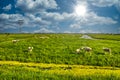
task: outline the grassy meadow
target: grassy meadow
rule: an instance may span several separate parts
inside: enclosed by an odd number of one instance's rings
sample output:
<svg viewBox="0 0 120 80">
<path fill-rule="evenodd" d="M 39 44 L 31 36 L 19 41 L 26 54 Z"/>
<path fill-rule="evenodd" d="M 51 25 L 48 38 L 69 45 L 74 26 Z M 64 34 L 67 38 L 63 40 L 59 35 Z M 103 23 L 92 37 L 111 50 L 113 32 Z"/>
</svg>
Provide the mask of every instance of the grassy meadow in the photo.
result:
<svg viewBox="0 0 120 80">
<path fill-rule="evenodd" d="M 110 34 L 86 34 L 92 37 L 94 39 L 85 39 L 80 37 L 84 34 L 0 34 L 0 79 L 3 80 L 31 80 L 35 79 L 36 80 L 120 80 L 120 35 Z M 83 51 L 78 54 L 76 54 L 76 49 L 80 48 L 86 46 L 93 48 L 91 52 L 87 52 Z M 111 49 L 111 56 L 109 53 L 102 51 L 103 47 L 106 47 Z M 32 52 L 28 52 L 28 47 L 33 47 L 33 51 Z M 12 40 L 20 40 L 20 41 L 16 43 L 12 43 Z"/>
</svg>

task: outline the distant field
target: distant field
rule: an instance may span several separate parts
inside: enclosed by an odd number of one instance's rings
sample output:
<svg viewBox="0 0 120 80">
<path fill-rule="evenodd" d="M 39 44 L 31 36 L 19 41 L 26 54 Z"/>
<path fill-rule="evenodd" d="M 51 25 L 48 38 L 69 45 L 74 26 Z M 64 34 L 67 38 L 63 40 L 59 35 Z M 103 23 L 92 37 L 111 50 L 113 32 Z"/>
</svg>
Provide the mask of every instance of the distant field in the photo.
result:
<svg viewBox="0 0 120 80">
<path fill-rule="evenodd" d="M 22 79 L 22 76 L 27 79 L 31 78 L 31 75 L 36 75 L 35 77 L 41 78 L 40 77 L 39 75 L 40 73 L 42 78 L 43 76 L 43 80 L 45 79 L 49 79 L 56 80 L 61 78 L 65 78 L 63 80 L 69 79 L 68 80 L 78 79 L 92 80 L 96 80 L 99 76 L 100 80 L 102 79 L 100 78 L 107 79 L 108 77 L 108 80 L 111 78 L 114 80 L 120 79 L 119 75 L 115 75 L 119 73 L 120 73 L 120 69 L 119 71 L 120 65 L 120 35 L 100 34 L 87 34 L 93 38 L 94 39 L 85 39 L 80 37 L 84 34 L 0 34 L 0 78 L 1 76 L 3 80 L 5 75 L 5 77 L 8 76 L 8 78 L 12 78 L 12 77 L 16 72 L 15 72 L 12 74 L 13 71 L 18 71 L 18 75 L 17 73 L 16 76 L 18 76 L 20 72 L 21 73 L 27 74 L 25 75 L 20 75 L 18 79 Z M 64 70 L 66 68 L 56 68 L 52 70 L 45 71 L 41 71 L 41 68 L 34 66 L 30 67 L 27 65 L 15 65 L 11 66 L 10 64 L 4 64 L 4 61 L 17 61 L 25 63 L 31 63 L 54 64 L 58 64 L 62 65 L 64 64 L 68 66 L 73 64 L 72 69 L 69 66 L 70 70 Z M 79 54 L 76 54 L 75 50 L 84 46 L 87 46 L 92 48 L 92 51 L 90 52 L 84 52 L 84 51 Z M 82 65 L 87 66 L 85 65 L 93 66 L 93 67 L 92 71 L 90 68 L 88 69 L 85 68 L 85 70 L 84 69 L 76 67 L 77 68 L 73 68 L 74 65 L 78 65 L 76 66 Z M 111 49 L 111 56 L 109 53 L 105 53 L 102 49 L 104 47 L 106 47 Z M 108 66 L 105 70 L 105 67 L 104 69 L 100 69 L 101 73 L 97 68 L 97 71 L 95 66 L 99 66 L 103 67 Z M 28 52 L 27 49 L 30 46 L 34 48 L 32 52 Z M 20 40 L 20 41 L 16 43 L 12 43 L 12 40 L 16 40 L 14 39 Z M 95 71 L 94 75 L 88 76 L 87 74 L 92 72 Z M 116 70 L 107 69 L 108 67 L 117 68 L 119 68 Z M 100 73 L 104 74 L 104 71 L 107 76 L 101 75 L 99 75 Z M 78 76 L 73 76 L 75 71 L 78 71 L 78 73 L 74 74 Z M 80 75 L 82 70 L 84 70 L 83 72 L 84 75 Z M 45 74 L 48 74 L 49 78 L 46 78 Z M 57 72 L 57 69 L 59 73 L 55 73 L 53 72 Z M 84 72 L 85 71 L 87 71 L 87 73 L 85 73 Z M 66 73 L 64 74 L 59 74 L 61 73 Z M 98 75 L 96 75 L 97 73 L 98 70 Z M 7 73 L 5 72 L 7 69 Z M 70 71 L 70 74 L 68 74 L 69 72 Z M 111 74 L 114 73 L 115 71 L 115 74 Z M 11 63 L 14 64 L 14 63 L 15 62 Z M 53 68 L 55 67 L 53 66 L 52 66 Z M 30 73 L 28 72 L 29 70 L 30 72 Z M 105 72 L 109 71 L 108 72 L 108 73 Z M 90 54 L 91 52 L 91 56 Z"/>
<path fill-rule="evenodd" d="M 99 39 L 111 40 L 115 40 L 120 41 L 120 34 L 87 34 L 94 38 Z"/>
</svg>

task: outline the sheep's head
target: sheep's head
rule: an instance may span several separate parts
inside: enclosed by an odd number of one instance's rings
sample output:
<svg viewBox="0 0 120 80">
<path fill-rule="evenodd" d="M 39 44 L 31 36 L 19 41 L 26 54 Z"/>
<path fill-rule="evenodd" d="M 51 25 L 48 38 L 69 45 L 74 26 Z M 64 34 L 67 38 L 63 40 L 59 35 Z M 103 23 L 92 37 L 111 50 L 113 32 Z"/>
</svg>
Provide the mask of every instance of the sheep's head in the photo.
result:
<svg viewBox="0 0 120 80">
<path fill-rule="evenodd" d="M 76 52 L 79 52 L 80 50 L 81 49 L 76 49 Z"/>
<path fill-rule="evenodd" d="M 32 50 L 34 48 L 32 47 L 28 47 L 28 50 Z"/>
</svg>

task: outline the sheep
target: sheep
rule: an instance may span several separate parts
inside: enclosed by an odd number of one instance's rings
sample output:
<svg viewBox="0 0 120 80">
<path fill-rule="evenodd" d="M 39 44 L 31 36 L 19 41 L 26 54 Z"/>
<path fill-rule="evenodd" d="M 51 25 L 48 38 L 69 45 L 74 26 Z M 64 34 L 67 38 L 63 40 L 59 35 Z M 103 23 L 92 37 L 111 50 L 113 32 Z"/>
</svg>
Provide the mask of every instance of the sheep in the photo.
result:
<svg viewBox="0 0 120 80">
<path fill-rule="evenodd" d="M 13 43 L 15 43 L 19 42 L 19 40 L 12 40 Z"/>
<path fill-rule="evenodd" d="M 49 37 L 45 36 L 39 38 L 43 39 L 49 39 Z"/>
<path fill-rule="evenodd" d="M 80 49 L 76 49 L 76 53 L 79 54 L 81 50 Z"/>
<path fill-rule="evenodd" d="M 83 50 L 87 52 L 93 51 L 92 50 L 92 48 L 88 47 L 82 47 L 81 50 Z"/>
<path fill-rule="evenodd" d="M 106 52 L 110 53 L 111 55 L 111 49 L 109 48 L 103 48 L 103 51 Z"/>
<path fill-rule="evenodd" d="M 84 47 L 76 49 L 76 53 L 78 54 L 83 51 L 88 52 L 92 51 L 92 48 L 88 47 Z"/>
<path fill-rule="evenodd" d="M 32 52 L 33 48 L 34 47 L 28 47 L 28 52 Z"/>
<path fill-rule="evenodd" d="M 87 52 L 91 55 L 92 48 L 90 47 L 82 47 L 81 50 L 85 51 L 85 54 Z"/>
</svg>

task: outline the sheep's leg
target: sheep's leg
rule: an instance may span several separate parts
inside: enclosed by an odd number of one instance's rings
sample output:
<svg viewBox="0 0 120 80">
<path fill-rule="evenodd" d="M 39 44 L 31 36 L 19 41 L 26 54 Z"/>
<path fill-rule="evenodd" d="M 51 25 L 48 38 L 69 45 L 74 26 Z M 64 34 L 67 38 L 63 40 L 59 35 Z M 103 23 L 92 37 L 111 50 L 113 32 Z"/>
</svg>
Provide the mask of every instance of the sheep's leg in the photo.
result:
<svg viewBox="0 0 120 80">
<path fill-rule="evenodd" d="M 110 50 L 109 54 L 112 55 L 111 51 Z"/>
<path fill-rule="evenodd" d="M 91 51 L 90 53 L 89 51 L 90 57 L 92 55 Z"/>
</svg>

